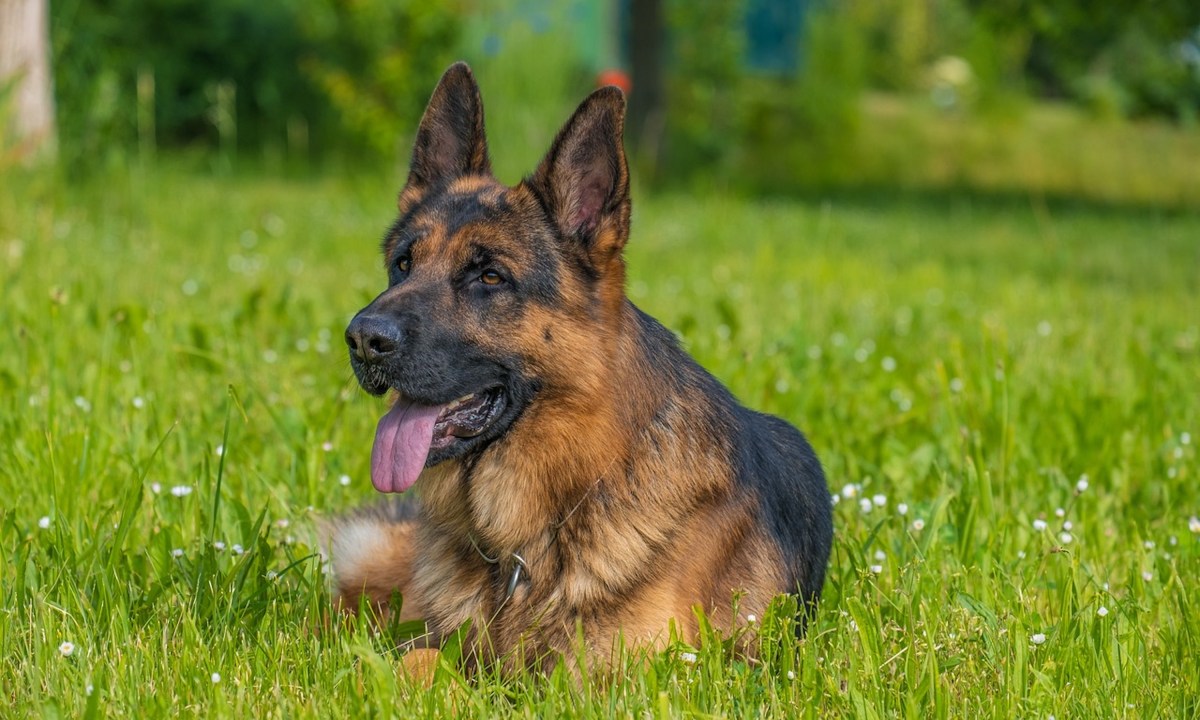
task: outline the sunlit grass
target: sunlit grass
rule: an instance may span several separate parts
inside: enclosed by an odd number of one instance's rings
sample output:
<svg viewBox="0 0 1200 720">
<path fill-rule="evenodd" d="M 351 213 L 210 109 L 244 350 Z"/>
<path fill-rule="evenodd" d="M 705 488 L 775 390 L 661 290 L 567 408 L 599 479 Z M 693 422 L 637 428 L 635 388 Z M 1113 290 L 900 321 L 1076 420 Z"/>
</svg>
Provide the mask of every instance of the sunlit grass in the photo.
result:
<svg viewBox="0 0 1200 720">
<path fill-rule="evenodd" d="M 464 680 L 447 667 L 428 693 L 397 679 L 395 639 L 360 626 L 328 627 L 326 581 L 312 543 L 314 519 L 373 499 L 367 471 L 372 428 L 382 406 L 355 387 L 339 340 L 347 318 L 383 286 L 376 242 L 391 216 L 396 180 L 298 181 L 205 177 L 167 170 L 69 187 L 39 177 L 5 177 L 0 200 L 0 343 L 0 681 L 8 716 L 388 716 L 437 715 L 1005 717 L 1192 716 L 1200 696 L 1200 519 L 1196 445 L 1200 440 L 1200 217 L 953 197 L 905 201 L 752 202 L 682 196 L 637 200 L 630 256 L 630 296 L 681 334 L 691 352 L 751 406 L 787 417 L 805 430 L 828 468 L 838 536 L 823 602 L 803 641 L 782 640 L 759 664 L 728 660 L 716 642 L 626 661 L 622 671 L 578 685 L 568 674 Z"/>
</svg>

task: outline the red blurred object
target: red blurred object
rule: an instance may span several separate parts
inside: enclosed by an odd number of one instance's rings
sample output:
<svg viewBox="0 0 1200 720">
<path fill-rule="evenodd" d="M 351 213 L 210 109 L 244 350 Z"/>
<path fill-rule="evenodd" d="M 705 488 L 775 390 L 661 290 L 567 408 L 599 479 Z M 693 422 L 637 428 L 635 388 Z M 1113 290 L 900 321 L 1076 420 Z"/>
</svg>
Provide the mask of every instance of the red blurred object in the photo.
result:
<svg viewBox="0 0 1200 720">
<path fill-rule="evenodd" d="M 631 93 L 632 83 L 628 74 L 622 70 L 618 69 L 607 69 L 600 72 L 597 77 L 597 87 L 602 87 L 612 85 L 617 87 L 627 94 Z"/>
</svg>

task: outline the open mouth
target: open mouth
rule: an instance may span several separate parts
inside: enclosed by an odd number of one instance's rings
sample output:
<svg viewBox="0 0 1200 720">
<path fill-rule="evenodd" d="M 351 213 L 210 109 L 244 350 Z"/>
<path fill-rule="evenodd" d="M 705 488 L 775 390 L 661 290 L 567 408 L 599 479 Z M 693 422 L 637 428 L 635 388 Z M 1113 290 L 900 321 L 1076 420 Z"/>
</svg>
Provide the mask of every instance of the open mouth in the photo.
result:
<svg viewBox="0 0 1200 720">
<path fill-rule="evenodd" d="M 436 462 L 453 454 L 453 448 L 483 434 L 502 414 L 507 404 L 503 388 L 495 387 L 465 396 L 444 405 L 422 405 L 401 396 L 379 422 L 372 451 L 371 474 L 374 487 L 381 492 L 402 492 L 412 487 L 432 453 Z"/>
</svg>

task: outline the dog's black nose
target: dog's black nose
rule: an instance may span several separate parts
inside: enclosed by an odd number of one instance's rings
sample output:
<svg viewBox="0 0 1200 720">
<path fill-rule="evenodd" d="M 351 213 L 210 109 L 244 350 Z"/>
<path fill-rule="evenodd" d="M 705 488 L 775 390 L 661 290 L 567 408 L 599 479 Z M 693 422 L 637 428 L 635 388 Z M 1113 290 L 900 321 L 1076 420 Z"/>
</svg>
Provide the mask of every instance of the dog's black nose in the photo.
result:
<svg viewBox="0 0 1200 720">
<path fill-rule="evenodd" d="M 381 362 L 398 349 L 403 339 L 403 333 L 395 322 L 386 318 L 374 315 L 359 315 L 354 318 L 346 330 L 345 338 L 351 353 L 361 361 L 370 364 Z"/>
</svg>

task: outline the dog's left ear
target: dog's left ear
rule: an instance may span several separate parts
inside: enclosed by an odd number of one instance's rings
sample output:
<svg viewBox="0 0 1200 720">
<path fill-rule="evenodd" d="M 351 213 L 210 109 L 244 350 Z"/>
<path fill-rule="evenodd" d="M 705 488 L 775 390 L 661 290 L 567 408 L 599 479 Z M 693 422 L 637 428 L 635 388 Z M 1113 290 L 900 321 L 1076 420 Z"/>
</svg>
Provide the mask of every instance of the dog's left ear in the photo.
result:
<svg viewBox="0 0 1200 720">
<path fill-rule="evenodd" d="M 609 86 L 595 91 L 584 101 L 560 131 L 549 151 L 527 183 L 539 195 L 564 239 L 581 242 L 595 267 L 602 267 L 621 252 L 628 238 L 630 209 L 629 178 L 622 137 L 625 113 L 625 97 L 618 88 Z"/>
</svg>

